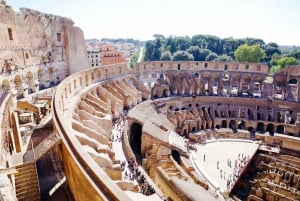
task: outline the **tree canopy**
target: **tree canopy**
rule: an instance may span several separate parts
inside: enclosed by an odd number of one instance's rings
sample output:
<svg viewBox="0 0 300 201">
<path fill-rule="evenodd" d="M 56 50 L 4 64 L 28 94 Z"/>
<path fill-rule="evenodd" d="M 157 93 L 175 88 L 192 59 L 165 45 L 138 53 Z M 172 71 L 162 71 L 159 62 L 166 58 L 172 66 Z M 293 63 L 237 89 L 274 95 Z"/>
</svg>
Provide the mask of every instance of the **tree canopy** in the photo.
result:
<svg viewBox="0 0 300 201">
<path fill-rule="evenodd" d="M 193 55 L 189 53 L 186 51 L 178 51 L 174 53 L 173 57 L 173 61 L 193 61 L 194 59 Z"/>
<path fill-rule="evenodd" d="M 154 40 L 146 41 L 144 61 L 154 61 L 161 60 L 165 61 L 172 60 L 183 60 L 206 61 L 228 61 L 251 62 L 263 62 L 269 65 L 270 69 L 274 66 L 280 66 L 278 67 L 274 67 L 275 70 L 281 69 L 281 65 L 292 65 L 298 63 L 290 59 L 289 60 L 285 59 L 281 60 L 279 65 L 279 59 L 286 57 L 292 57 L 299 60 L 300 58 L 300 49 L 295 47 L 291 51 L 287 51 L 277 44 L 272 42 L 266 44 L 262 39 L 254 38 L 240 38 L 236 39 L 232 37 L 224 38 L 223 39 L 216 36 L 199 34 L 191 37 L 187 36 L 170 36 L 166 37 L 160 34 L 154 34 Z"/>
<path fill-rule="evenodd" d="M 259 45 L 251 45 L 245 44 L 240 46 L 239 46 L 235 52 L 234 51 L 234 55 L 237 61 L 242 62 L 258 62 L 263 58 L 266 56 L 266 55 L 263 49 L 260 48 Z"/>
<path fill-rule="evenodd" d="M 171 61 L 172 59 L 172 55 L 170 51 L 166 51 L 162 53 L 160 59 L 162 61 Z"/>
</svg>

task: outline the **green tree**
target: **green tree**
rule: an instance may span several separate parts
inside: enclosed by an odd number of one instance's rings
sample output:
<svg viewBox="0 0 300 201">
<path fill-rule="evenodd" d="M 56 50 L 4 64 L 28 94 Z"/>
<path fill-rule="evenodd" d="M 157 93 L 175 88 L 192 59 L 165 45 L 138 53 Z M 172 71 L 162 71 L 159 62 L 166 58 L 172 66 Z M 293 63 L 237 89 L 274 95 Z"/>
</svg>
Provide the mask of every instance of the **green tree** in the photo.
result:
<svg viewBox="0 0 300 201">
<path fill-rule="evenodd" d="M 287 54 L 286 56 L 293 57 L 297 59 L 300 59 L 300 49 L 296 49 L 298 50 L 295 50 Z"/>
<path fill-rule="evenodd" d="M 269 62 L 271 66 L 277 66 L 278 65 L 278 61 L 281 57 L 279 54 L 275 53 L 271 56 L 271 58 L 270 62 Z"/>
<path fill-rule="evenodd" d="M 176 39 L 177 49 L 180 50 L 184 51 L 188 49 L 187 48 L 189 47 L 189 38 L 187 37 L 177 37 Z"/>
<path fill-rule="evenodd" d="M 223 54 L 214 59 L 214 61 L 218 61 L 229 62 L 233 61 L 232 57 L 225 54 Z"/>
<path fill-rule="evenodd" d="M 187 51 L 189 53 L 193 55 L 195 61 L 205 61 L 200 59 L 203 59 L 203 56 L 201 54 L 201 50 L 199 46 L 190 46 Z"/>
<path fill-rule="evenodd" d="M 144 60 L 147 61 L 153 61 L 153 56 L 152 54 L 154 50 L 154 46 L 153 41 L 147 41 L 145 45 L 145 55 Z"/>
<path fill-rule="evenodd" d="M 269 73 L 274 73 L 282 69 L 280 65 L 274 65 L 276 66 L 272 66 L 269 70 Z"/>
<path fill-rule="evenodd" d="M 244 44 L 244 45 L 239 46 L 235 52 L 234 53 L 235 59 L 240 62 L 258 62 L 263 58 L 265 57 L 265 53 L 263 49 L 258 46 L 260 45 L 253 45 L 249 46 L 248 44 Z"/>
<path fill-rule="evenodd" d="M 283 57 L 278 60 L 278 65 L 282 68 L 284 68 L 289 65 L 296 65 L 298 64 L 297 60 L 293 57 Z"/>
<path fill-rule="evenodd" d="M 210 52 L 206 57 L 205 60 L 208 61 L 212 61 L 218 57 L 219 56 L 215 53 L 214 52 Z"/>
<path fill-rule="evenodd" d="M 173 61 L 193 61 L 194 59 L 193 55 L 189 53 L 186 51 L 178 51 L 174 53 L 173 57 Z"/>
<path fill-rule="evenodd" d="M 279 48 L 278 44 L 277 44 L 273 42 L 266 44 L 265 49 L 266 57 L 267 57 L 271 58 L 274 53 L 277 53 L 279 55 L 281 54 L 281 50 L 280 52 Z"/>
<path fill-rule="evenodd" d="M 160 47 L 161 49 L 161 43 L 160 39 L 157 39 L 156 42 L 153 53 L 153 60 L 159 60 L 161 56 L 161 52 Z"/>
<path fill-rule="evenodd" d="M 134 67 L 137 63 L 139 55 L 140 55 L 140 48 L 139 50 L 135 52 L 135 53 L 130 60 L 130 68 L 134 68 Z"/>
<path fill-rule="evenodd" d="M 160 59 L 162 61 L 171 61 L 172 59 L 172 55 L 170 51 L 166 51 L 162 53 Z"/>
</svg>

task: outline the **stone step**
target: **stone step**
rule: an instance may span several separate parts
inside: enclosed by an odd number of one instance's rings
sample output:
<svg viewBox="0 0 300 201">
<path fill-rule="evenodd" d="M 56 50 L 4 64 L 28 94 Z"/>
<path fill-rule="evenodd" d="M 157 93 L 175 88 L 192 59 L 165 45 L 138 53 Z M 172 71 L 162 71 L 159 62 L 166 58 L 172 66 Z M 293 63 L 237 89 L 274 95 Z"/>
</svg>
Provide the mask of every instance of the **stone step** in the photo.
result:
<svg viewBox="0 0 300 201">
<path fill-rule="evenodd" d="M 40 201 L 40 195 L 39 191 L 28 191 L 30 192 L 26 192 L 17 194 L 18 201 Z"/>
<path fill-rule="evenodd" d="M 20 182 L 16 182 L 16 192 L 22 192 L 24 189 L 26 192 L 26 188 L 27 189 L 31 190 L 35 188 L 39 188 L 38 183 L 36 180 L 35 182 L 33 177 L 32 179 L 25 181 Z"/>
</svg>

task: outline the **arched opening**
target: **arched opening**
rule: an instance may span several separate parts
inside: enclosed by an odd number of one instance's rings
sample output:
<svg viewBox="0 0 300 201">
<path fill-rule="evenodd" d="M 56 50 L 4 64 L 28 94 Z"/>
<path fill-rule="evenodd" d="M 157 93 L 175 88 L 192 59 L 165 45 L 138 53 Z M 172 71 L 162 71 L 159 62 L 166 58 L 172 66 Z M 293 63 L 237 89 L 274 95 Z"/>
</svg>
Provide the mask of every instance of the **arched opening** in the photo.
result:
<svg viewBox="0 0 300 201">
<path fill-rule="evenodd" d="M 232 130 L 233 133 L 237 133 L 237 129 L 235 123 L 235 121 L 234 120 L 230 120 L 229 126 Z"/>
<path fill-rule="evenodd" d="M 284 126 L 282 125 L 278 125 L 277 128 L 277 133 L 284 134 Z"/>
<path fill-rule="evenodd" d="M 38 72 L 38 80 L 40 84 L 39 88 L 42 89 L 44 89 L 45 80 L 44 79 L 44 70 L 43 69 L 39 69 Z"/>
<path fill-rule="evenodd" d="M 2 90 L 9 90 L 10 88 L 10 84 L 8 80 L 6 79 L 2 81 Z"/>
<path fill-rule="evenodd" d="M 273 119 L 271 115 L 269 113 L 268 115 L 268 121 L 273 121 Z"/>
<path fill-rule="evenodd" d="M 142 131 L 142 127 L 141 125 L 137 123 L 133 123 L 130 128 L 130 137 L 129 141 L 131 148 L 134 153 L 137 161 L 140 165 L 142 161 L 141 149 L 141 145 Z"/>
<path fill-rule="evenodd" d="M 261 118 L 261 114 L 259 113 L 257 113 L 257 120 L 263 120 Z"/>
<path fill-rule="evenodd" d="M 226 120 L 222 120 L 222 124 L 221 127 L 223 128 L 227 128 L 227 121 Z"/>
<path fill-rule="evenodd" d="M 151 89 L 151 93 L 152 99 L 154 99 L 158 98 L 157 93 L 156 87 L 155 86 Z"/>
<path fill-rule="evenodd" d="M 257 125 L 256 131 L 262 134 L 266 133 L 265 132 L 264 128 L 264 124 L 261 122 L 260 121 Z"/>
<path fill-rule="evenodd" d="M 248 127 L 248 129 L 247 129 L 250 133 L 250 139 L 255 139 L 255 132 L 256 132 L 254 128 L 252 127 Z"/>
<path fill-rule="evenodd" d="M 253 114 L 249 108 L 247 114 L 248 112 L 248 116 L 249 120 L 253 120 Z"/>
<path fill-rule="evenodd" d="M 33 93 L 34 83 L 33 73 L 30 71 L 29 70 L 26 74 L 26 76 L 28 87 L 28 91 L 29 95 L 31 93 Z"/>
<path fill-rule="evenodd" d="M 163 97 L 168 97 L 169 95 L 169 90 L 168 89 L 164 89 L 163 92 Z"/>
<path fill-rule="evenodd" d="M 254 128 L 250 126 L 250 128 L 249 126 L 247 130 L 250 132 L 254 131 Z"/>
<path fill-rule="evenodd" d="M 219 116 L 219 114 L 217 110 L 215 110 L 215 117 L 218 118 Z"/>
<path fill-rule="evenodd" d="M 266 130 L 267 131 L 268 131 L 271 136 L 274 136 L 274 125 L 272 124 L 268 124 Z"/>
<path fill-rule="evenodd" d="M 245 121 L 240 121 L 238 124 L 238 129 L 242 129 L 245 130 Z"/>
<path fill-rule="evenodd" d="M 52 86 L 54 86 L 56 81 L 55 79 L 56 79 L 55 71 L 55 67 L 54 66 L 50 66 L 48 69 L 49 75 L 49 79 L 51 87 Z"/>
<path fill-rule="evenodd" d="M 20 75 L 16 75 L 14 79 L 15 88 L 17 91 L 17 98 L 23 98 L 24 96 L 24 92 L 23 88 L 22 79 Z"/>
<path fill-rule="evenodd" d="M 294 79 L 290 79 L 288 83 L 289 84 L 293 84 L 297 85 L 298 83 L 297 79 L 293 78 Z"/>
<path fill-rule="evenodd" d="M 172 149 L 171 154 L 174 159 L 178 164 L 179 166 L 181 162 L 180 159 L 180 155 L 178 151 L 177 150 L 173 150 Z"/>
<path fill-rule="evenodd" d="M 183 134 L 185 137 L 189 135 L 188 134 L 187 129 L 184 129 L 183 132 Z"/>
</svg>

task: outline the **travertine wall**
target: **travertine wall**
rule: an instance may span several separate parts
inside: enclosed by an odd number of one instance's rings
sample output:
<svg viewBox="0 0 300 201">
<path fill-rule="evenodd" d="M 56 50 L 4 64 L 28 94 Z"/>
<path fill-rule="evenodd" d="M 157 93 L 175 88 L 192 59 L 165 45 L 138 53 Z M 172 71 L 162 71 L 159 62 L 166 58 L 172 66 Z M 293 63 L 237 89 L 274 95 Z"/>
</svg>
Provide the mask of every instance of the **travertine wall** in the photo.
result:
<svg viewBox="0 0 300 201">
<path fill-rule="evenodd" d="M 0 89 L 6 88 L 11 89 L 12 94 L 18 97 L 25 97 L 29 94 L 37 91 L 41 88 L 45 88 L 57 84 L 70 74 L 88 68 L 88 63 L 85 43 L 83 33 L 78 27 L 74 27 L 72 20 L 63 17 L 44 13 L 30 9 L 25 8 L 21 8 L 19 12 L 13 11 L 11 7 L 1 0 L 0 5 L 0 71 Z"/>
<path fill-rule="evenodd" d="M 231 120 L 237 126 L 240 119 L 246 121 L 244 125 L 246 128 L 251 127 L 256 128 L 259 123 L 263 123 L 266 127 L 269 122 L 265 119 L 269 114 L 273 119 L 278 113 L 282 114 L 282 121 L 289 117 L 284 113 L 290 109 L 294 111 L 290 116 L 294 120 L 298 119 L 299 104 L 281 101 L 268 101 L 267 99 L 255 98 L 247 98 L 208 96 L 185 97 L 179 96 L 168 97 L 165 101 L 163 109 L 155 108 L 147 102 L 139 103 L 143 94 L 148 94 L 151 89 L 151 83 L 156 83 L 156 87 L 166 89 L 170 88 L 173 82 L 178 78 L 177 84 L 179 91 L 183 91 L 183 94 L 188 96 L 194 93 L 190 91 L 191 79 L 195 79 L 195 75 L 198 73 L 199 80 L 196 79 L 200 88 L 204 86 L 203 80 L 214 80 L 223 76 L 219 71 L 214 62 L 207 64 L 203 63 L 202 70 L 196 70 L 184 71 L 192 67 L 192 63 L 180 62 L 170 62 L 164 63 L 161 67 L 161 62 L 155 62 L 151 63 L 146 63 L 146 68 L 139 70 L 138 66 L 144 66 L 143 63 L 138 64 L 130 76 L 135 75 L 138 80 L 125 78 L 131 73 L 126 64 L 122 64 L 107 66 L 92 69 L 77 73 L 67 78 L 58 88 L 54 100 L 55 111 L 59 114 L 54 116 L 66 130 L 64 135 L 67 139 L 71 132 L 68 122 L 63 122 L 60 116 L 64 116 L 70 111 L 77 111 L 72 109 L 77 104 L 76 99 L 81 97 L 83 102 L 87 98 L 93 100 L 84 93 L 78 93 L 86 87 L 88 91 L 95 95 L 101 91 L 102 95 L 98 104 L 103 106 L 111 105 L 110 111 L 117 116 L 121 111 L 123 107 L 130 108 L 138 104 L 135 108 L 136 120 L 134 115 L 130 115 L 130 119 L 129 128 L 132 123 L 143 121 L 142 126 L 142 155 L 146 155 L 147 151 L 155 144 L 168 143 L 168 137 L 165 130 L 169 129 L 173 130 L 177 127 L 170 122 L 177 123 L 171 119 L 168 122 L 161 112 L 165 113 L 169 108 L 173 111 L 198 107 L 208 109 L 199 114 L 202 118 L 200 125 L 187 123 L 185 129 L 189 131 L 194 127 L 201 129 L 212 128 L 212 126 L 229 127 Z M 249 72 L 245 70 L 247 65 L 241 64 L 239 75 L 236 75 L 236 72 L 228 70 L 227 76 L 237 79 L 236 77 L 245 78 L 249 83 L 260 80 L 264 86 L 264 79 L 267 75 L 263 65 L 252 64 L 248 67 L 255 72 L 255 76 L 249 76 Z M 289 132 L 293 132 L 298 135 L 297 127 L 293 127 L 286 122 L 282 122 L 284 125 L 284 133 Z M 130 145 L 126 143 L 125 151 L 127 156 L 132 156 L 130 152 Z M 298 145 L 293 145 L 287 140 L 283 147 L 292 148 Z M 178 67 L 179 63 L 181 70 L 169 71 L 170 66 Z M 189 118 L 187 122 L 192 122 L 193 115 L 188 114 L 184 116 Z M 99 83 L 97 88 L 93 87 L 95 83 L 104 79 L 105 83 Z M 167 96 L 173 94 L 171 89 L 170 93 L 164 92 L 159 92 Z M 242 109 L 251 110 L 250 114 L 245 114 Z M 148 109 L 141 107 L 144 103 L 149 104 Z M 234 68 L 234 63 L 227 66 L 228 69 Z M 248 121 L 249 115 L 254 117 L 252 121 Z M 184 80 L 183 82 L 179 80 L 177 74 Z M 198 86 L 194 85 L 194 91 L 197 91 Z M 76 146 L 79 154 L 81 148 Z M 79 160 L 85 160 L 82 158 L 75 157 Z M 264 94 L 264 87 L 262 87 L 262 94 Z M 72 144 L 71 137 L 68 143 Z M 141 85 L 135 83 L 143 83 L 144 87 Z M 77 184 L 73 183 L 75 190 Z M 140 89 L 142 93 L 135 91 Z M 157 106 L 162 103 L 156 102 Z M 260 71 L 256 68 L 260 66 Z M 276 122 L 272 124 L 276 127 Z M 163 181 L 160 185 L 165 185 Z M 268 94 L 270 89 L 268 86 Z M 144 97 L 150 98 L 148 95 Z"/>
</svg>

